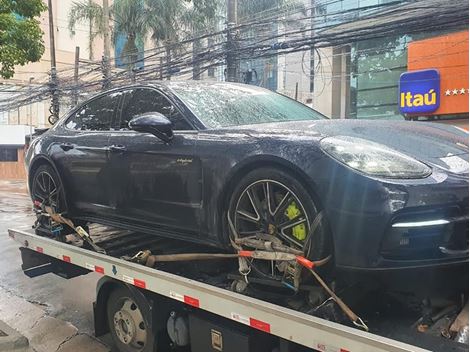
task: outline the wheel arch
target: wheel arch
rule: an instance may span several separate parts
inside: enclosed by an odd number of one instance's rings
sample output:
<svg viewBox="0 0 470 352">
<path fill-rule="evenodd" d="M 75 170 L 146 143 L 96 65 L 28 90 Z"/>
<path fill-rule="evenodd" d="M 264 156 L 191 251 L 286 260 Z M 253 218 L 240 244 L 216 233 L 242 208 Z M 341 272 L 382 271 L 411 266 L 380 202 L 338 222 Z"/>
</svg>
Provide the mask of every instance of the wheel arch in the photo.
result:
<svg viewBox="0 0 470 352">
<path fill-rule="evenodd" d="M 95 336 L 97 337 L 102 336 L 109 332 L 106 311 L 106 304 L 109 296 L 112 291 L 124 285 L 117 280 L 107 277 L 102 277 L 98 282 L 96 286 L 96 298 L 94 303 L 93 301 L 93 312 L 94 320 Z"/>
<path fill-rule="evenodd" d="M 271 155 L 260 155 L 248 158 L 234 167 L 228 175 L 217 202 L 217 209 L 219 209 L 219 222 L 218 227 L 221 238 L 220 239 L 224 245 L 228 245 L 224 232 L 225 230 L 223 224 L 226 216 L 227 206 L 232 192 L 243 175 L 252 170 L 265 167 L 276 168 L 288 173 L 297 179 L 305 188 L 308 193 L 313 199 L 315 204 L 322 210 L 323 206 L 318 195 L 315 191 L 315 183 L 300 167 L 289 161 L 280 157 Z"/>
</svg>

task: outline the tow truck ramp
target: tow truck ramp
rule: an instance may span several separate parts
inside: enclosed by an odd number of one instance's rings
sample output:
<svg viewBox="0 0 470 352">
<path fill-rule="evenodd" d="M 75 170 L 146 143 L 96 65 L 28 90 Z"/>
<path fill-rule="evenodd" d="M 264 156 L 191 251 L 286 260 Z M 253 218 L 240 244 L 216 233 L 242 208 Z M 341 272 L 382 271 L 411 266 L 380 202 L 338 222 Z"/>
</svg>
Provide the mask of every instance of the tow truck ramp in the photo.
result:
<svg viewBox="0 0 470 352">
<path fill-rule="evenodd" d="M 9 229 L 9 236 L 16 241 L 23 247 L 39 253 L 134 286 L 138 288 L 182 302 L 195 309 L 200 309 L 253 328 L 319 351 L 332 352 L 364 352 L 374 351 L 403 352 L 408 351 L 423 352 L 427 350 L 322 319 L 213 286 L 166 272 L 81 248 L 72 245 L 36 235 L 32 229 Z"/>
</svg>

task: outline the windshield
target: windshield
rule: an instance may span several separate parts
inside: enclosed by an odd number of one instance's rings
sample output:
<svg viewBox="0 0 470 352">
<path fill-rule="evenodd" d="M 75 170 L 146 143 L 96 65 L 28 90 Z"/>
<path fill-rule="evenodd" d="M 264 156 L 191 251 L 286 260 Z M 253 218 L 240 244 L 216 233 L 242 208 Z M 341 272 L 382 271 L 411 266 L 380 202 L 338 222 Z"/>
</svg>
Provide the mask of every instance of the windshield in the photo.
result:
<svg viewBox="0 0 470 352">
<path fill-rule="evenodd" d="M 178 96 L 207 127 L 212 128 L 251 124 L 300 120 L 313 120 L 324 119 L 323 115 L 296 101 L 268 90 L 253 86 L 236 84 L 216 83 L 208 85 L 172 84 L 172 87 Z"/>
</svg>

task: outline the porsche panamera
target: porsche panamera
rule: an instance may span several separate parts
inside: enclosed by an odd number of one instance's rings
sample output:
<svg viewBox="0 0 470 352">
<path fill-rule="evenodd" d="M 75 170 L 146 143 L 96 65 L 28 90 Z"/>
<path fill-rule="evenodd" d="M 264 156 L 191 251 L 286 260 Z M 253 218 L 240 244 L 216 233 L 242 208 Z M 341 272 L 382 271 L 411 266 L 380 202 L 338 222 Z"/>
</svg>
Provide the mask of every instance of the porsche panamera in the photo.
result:
<svg viewBox="0 0 470 352">
<path fill-rule="evenodd" d="M 234 83 L 183 81 L 167 81 L 125 86 L 101 93 L 78 106 L 64 116 L 50 129 L 32 142 L 26 157 L 30 193 L 35 206 L 46 205 L 80 223 L 93 222 L 230 249 L 229 218 L 240 237 L 266 235 L 302 252 L 312 260 L 332 254 L 335 267 L 373 270 L 442 265 L 468 262 L 468 135 L 454 127 L 432 123 L 397 121 L 332 120 L 292 99 L 262 88 Z M 43 222 L 44 229 L 51 225 Z"/>
</svg>

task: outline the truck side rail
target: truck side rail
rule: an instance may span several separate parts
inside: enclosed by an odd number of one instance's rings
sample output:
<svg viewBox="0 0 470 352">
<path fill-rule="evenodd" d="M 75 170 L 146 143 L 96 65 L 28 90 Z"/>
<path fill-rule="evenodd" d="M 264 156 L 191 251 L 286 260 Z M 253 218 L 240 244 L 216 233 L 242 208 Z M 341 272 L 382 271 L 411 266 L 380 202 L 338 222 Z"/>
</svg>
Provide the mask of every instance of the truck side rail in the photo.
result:
<svg viewBox="0 0 470 352">
<path fill-rule="evenodd" d="M 428 350 L 322 319 L 223 289 L 166 272 L 81 248 L 65 243 L 35 235 L 32 230 L 8 229 L 9 235 L 22 246 L 43 254 L 113 278 L 146 290 L 183 302 L 188 305 L 246 325 L 296 343 L 316 350 L 332 352 L 375 351 L 403 352 L 408 351 L 423 352 Z"/>
</svg>

